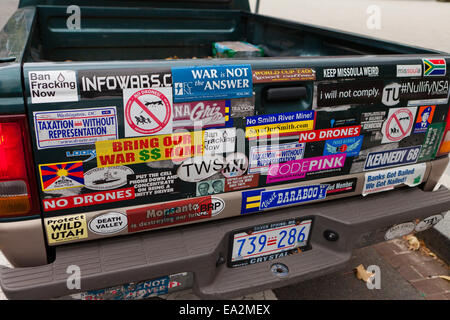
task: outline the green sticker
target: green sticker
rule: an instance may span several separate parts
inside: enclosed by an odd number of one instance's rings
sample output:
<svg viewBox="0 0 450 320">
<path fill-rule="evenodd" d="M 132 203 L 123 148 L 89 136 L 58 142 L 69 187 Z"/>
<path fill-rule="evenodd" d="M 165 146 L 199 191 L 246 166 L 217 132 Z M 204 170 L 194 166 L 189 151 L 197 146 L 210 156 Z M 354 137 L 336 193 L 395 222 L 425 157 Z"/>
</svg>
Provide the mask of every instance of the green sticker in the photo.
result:
<svg viewBox="0 0 450 320">
<path fill-rule="evenodd" d="M 425 161 L 432 160 L 435 156 L 444 132 L 445 123 L 434 123 L 436 124 L 431 124 L 427 130 L 426 136 L 423 144 L 421 152 L 419 156 L 418 161 Z"/>
</svg>

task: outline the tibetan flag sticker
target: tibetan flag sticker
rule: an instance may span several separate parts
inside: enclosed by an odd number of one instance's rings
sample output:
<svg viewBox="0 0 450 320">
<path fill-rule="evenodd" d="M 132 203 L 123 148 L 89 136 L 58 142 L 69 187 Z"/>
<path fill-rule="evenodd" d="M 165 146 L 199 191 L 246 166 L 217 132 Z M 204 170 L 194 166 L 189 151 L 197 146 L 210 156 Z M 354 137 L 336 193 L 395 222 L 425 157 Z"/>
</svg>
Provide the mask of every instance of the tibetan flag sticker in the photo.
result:
<svg viewBox="0 0 450 320">
<path fill-rule="evenodd" d="M 424 72 L 424 76 L 445 76 L 446 74 L 446 63 L 445 59 L 423 59 Z"/>
<path fill-rule="evenodd" d="M 84 186 L 84 177 L 83 166 L 82 161 L 78 161 L 74 162 L 56 163 L 51 164 L 47 164 L 39 165 L 39 169 L 40 173 L 42 188 L 43 191 L 57 190 L 71 188 L 80 187 Z"/>
</svg>

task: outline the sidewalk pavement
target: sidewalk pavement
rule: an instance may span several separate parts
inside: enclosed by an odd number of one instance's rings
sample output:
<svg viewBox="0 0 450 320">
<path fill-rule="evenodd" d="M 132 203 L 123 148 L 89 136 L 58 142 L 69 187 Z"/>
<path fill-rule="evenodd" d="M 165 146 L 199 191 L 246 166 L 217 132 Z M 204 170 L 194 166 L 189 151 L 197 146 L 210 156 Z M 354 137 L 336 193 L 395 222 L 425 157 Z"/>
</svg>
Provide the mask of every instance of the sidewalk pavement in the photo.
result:
<svg viewBox="0 0 450 320">
<path fill-rule="evenodd" d="M 276 0 L 260 0 L 259 14 L 277 17 L 308 24 L 312 24 L 351 32 L 416 46 L 450 52 L 450 3 L 430 0 L 348 0 Z M 368 29 L 367 24 L 368 19 L 379 12 L 381 29 Z M 251 6 L 254 13 L 256 0 L 250 0 Z"/>
</svg>

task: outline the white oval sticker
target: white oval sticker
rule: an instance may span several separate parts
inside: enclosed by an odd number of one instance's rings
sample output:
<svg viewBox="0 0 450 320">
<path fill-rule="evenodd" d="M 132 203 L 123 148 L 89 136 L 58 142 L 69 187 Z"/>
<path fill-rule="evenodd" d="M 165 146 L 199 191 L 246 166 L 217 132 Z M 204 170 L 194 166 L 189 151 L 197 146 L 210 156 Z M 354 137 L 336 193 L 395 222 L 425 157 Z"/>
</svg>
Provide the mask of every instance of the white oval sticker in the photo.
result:
<svg viewBox="0 0 450 320">
<path fill-rule="evenodd" d="M 118 166 L 116 167 L 98 168 L 94 168 L 84 173 L 84 177 L 85 187 L 92 190 L 109 190 L 117 188 L 123 186 L 127 183 L 127 175 L 135 174 L 133 170 L 125 166 Z"/>
<path fill-rule="evenodd" d="M 124 214 L 116 212 L 110 212 L 105 214 L 98 216 L 92 219 L 89 223 L 89 230 L 97 234 L 111 234 L 116 233 L 121 231 L 127 227 L 127 216 Z"/>
<path fill-rule="evenodd" d="M 207 178 L 219 172 L 223 169 L 225 164 L 225 160 L 223 156 L 217 155 L 212 155 L 210 156 L 197 156 L 188 159 L 183 162 L 179 167 L 177 171 L 177 175 L 181 180 L 189 182 L 198 182 Z"/>
<path fill-rule="evenodd" d="M 419 232 L 422 231 L 426 230 L 430 228 L 434 225 L 436 224 L 443 219 L 443 216 L 441 214 L 437 214 L 424 219 L 422 221 L 418 222 L 416 226 L 415 227 L 415 231 Z"/>
<path fill-rule="evenodd" d="M 211 201 L 213 205 L 213 210 L 212 208 L 211 216 L 215 216 L 219 214 L 224 210 L 225 206 L 225 201 L 220 198 L 215 197 L 211 197 Z"/>
<path fill-rule="evenodd" d="M 408 223 L 404 223 L 396 225 L 392 227 L 386 232 L 385 237 L 386 240 L 390 240 L 409 234 L 414 231 L 415 224 L 412 222 L 406 222 Z"/>
</svg>

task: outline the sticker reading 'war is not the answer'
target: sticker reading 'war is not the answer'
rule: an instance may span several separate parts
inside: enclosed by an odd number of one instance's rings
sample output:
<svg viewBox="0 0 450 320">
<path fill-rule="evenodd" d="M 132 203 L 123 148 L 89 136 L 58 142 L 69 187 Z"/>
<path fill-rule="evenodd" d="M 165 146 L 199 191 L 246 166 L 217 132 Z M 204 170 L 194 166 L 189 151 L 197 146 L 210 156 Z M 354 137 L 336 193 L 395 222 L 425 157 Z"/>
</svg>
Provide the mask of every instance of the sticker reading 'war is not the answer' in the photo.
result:
<svg viewBox="0 0 450 320">
<path fill-rule="evenodd" d="M 221 66 L 206 66 L 184 67 L 173 67 L 172 71 L 174 91 L 174 102 L 178 102 L 202 100 L 230 99 L 237 98 L 252 97 L 253 93 L 252 76 L 251 65 L 223 65 Z"/>
<path fill-rule="evenodd" d="M 56 148 L 70 146 L 93 144 L 98 141 L 118 139 L 118 128 L 116 107 L 103 107 L 101 108 L 94 108 L 67 110 L 33 112 L 34 123 L 37 145 L 38 149 Z"/>
</svg>

